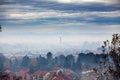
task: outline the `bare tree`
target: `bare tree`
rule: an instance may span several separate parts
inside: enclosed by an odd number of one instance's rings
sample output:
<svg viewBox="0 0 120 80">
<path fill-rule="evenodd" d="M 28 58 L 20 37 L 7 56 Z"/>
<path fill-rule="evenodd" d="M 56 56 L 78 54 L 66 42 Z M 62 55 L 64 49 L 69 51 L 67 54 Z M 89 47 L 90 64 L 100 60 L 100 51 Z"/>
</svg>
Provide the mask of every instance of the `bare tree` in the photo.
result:
<svg viewBox="0 0 120 80">
<path fill-rule="evenodd" d="M 98 80 L 119 80 L 120 78 L 120 34 L 113 34 L 112 40 L 111 43 L 111 45 L 108 40 L 106 41 L 104 41 L 104 46 L 101 47 L 105 49 L 103 49 L 102 57 L 102 61 L 100 63 L 99 67 L 96 71 L 97 75 L 98 73 L 99 75 L 100 76 Z"/>
</svg>

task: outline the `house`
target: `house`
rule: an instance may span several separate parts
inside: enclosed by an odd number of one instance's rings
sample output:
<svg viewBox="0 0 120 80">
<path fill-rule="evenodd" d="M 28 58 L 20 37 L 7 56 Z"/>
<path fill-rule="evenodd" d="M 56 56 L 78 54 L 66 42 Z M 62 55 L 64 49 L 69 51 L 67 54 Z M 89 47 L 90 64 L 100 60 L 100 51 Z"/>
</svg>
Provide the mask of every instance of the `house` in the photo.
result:
<svg viewBox="0 0 120 80">
<path fill-rule="evenodd" d="M 3 72 L 0 71 L 0 80 L 13 80 L 13 77 L 10 70 L 6 70 Z"/>
<path fill-rule="evenodd" d="M 13 80 L 13 76 L 10 70 L 5 70 L 4 73 L 5 76 L 6 74 L 7 80 Z"/>
<path fill-rule="evenodd" d="M 63 74 L 55 76 L 52 80 L 72 80 L 70 77 Z"/>
<path fill-rule="evenodd" d="M 43 78 L 48 71 L 43 71 L 40 70 L 36 71 L 34 74 L 33 72 L 32 79 L 33 80 L 43 80 Z"/>
<path fill-rule="evenodd" d="M 53 77 L 56 76 L 56 72 L 52 71 L 47 73 L 46 73 L 43 79 L 44 80 L 53 80 Z"/>
<path fill-rule="evenodd" d="M 53 67 L 53 71 L 55 71 L 55 72 L 61 68 L 56 65 Z"/>
<path fill-rule="evenodd" d="M 56 76 L 54 76 L 53 80 L 72 80 L 70 77 L 66 75 L 63 69 L 59 69 L 56 73 Z"/>
<path fill-rule="evenodd" d="M 68 76 L 72 78 L 72 80 L 79 80 L 80 76 L 79 74 L 70 69 L 65 69 L 65 74 Z"/>
<path fill-rule="evenodd" d="M 10 74 L 12 72 L 10 70 L 6 70 L 4 71 L 6 74 Z"/>
<path fill-rule="evenodd" d="M 57 70 L 56 72 L 52 71 L 47 73 L 44 77 L 44 80 L 72 80 L 70 77 L 65 74 L 64 73 L 62 69 Z"/>
<path fill-rule="evenodd" d="M 86 69 L 88 68 L 83 68 L 81 79 L 82 80 L 99 80 L 100 76 L 96 73 L 94 72 L 93 68 L 90 68 Z"/>
<path fill-rule="evenodd" d="M 16 77 L 22 78 L 20 79 L 22 80 L 30 80 L 30 75 L 28 71 L 29 70 L 21 70 L 17 72 L 16 73 Z"/>
<path fill-rule="evenodd" d="M 70 75 L 76 73 L 70 69 L 65 69 L 65 71 L 66 75 Z"/>
</svg>

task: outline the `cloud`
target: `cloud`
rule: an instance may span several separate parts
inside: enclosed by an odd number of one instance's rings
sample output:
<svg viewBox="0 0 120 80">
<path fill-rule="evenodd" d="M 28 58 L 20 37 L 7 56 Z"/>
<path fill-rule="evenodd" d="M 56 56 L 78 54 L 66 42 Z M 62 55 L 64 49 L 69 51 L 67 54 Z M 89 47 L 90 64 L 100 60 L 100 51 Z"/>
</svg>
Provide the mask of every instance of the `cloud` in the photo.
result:
<svg viewBox="0 0 120 80">
<path fill-rule="evenodd" d="M 3 2 L 15 2 L 17 0 L 3 0 Z"/>
<path fill-rule="evenodd" d="M 116 17 L 120 17 L 120 12 L 119 10 L 107 11 L 91 11 L 87 10 L 89 11 L 83 10 L 83 11 L 76 8 L 76 9 L 80 11 L 77 11 L 73 9 L 74 10 L 70 12 L 66 10 L 62 10 L 62 11 L 58 9 L 59 10 L 44 8 L 35 6 L 31 4 L 31 5 L 14 4 L 3 4 L 2 6 L 1 4 L 0 10 L 4 9 L 3 10 L 5 11 L 0 11 L 0 15 L 1 19 L 5 18 L 8 19 L 6 18 L 11 19 L 34 19 L 49 18 L 73 18 L 75 17 L 82 18 L 84 17 L 83 21 L 84 19 L 89 20 L 95 19 L 94 18 L 95 16 L 102 17 L 111 17 L 115 18 Z M 78 1 L 80 0 L 70 0 L 71 2 Z M 94 0 L 84 0 L 87 1 L 96 1 Z M 59 0 L 62 1 L 67 1 L 65 0 Z M 54 8 L 56 5 L 54 6 L 53 4 Z M 45 2 L 44 4 L 46 4 Z M 85 8 L 86 10 L 86 7 Z"/>
<path fill-rule="evenodd" d="M 33 7 L 29 5 L 27 5 L 15 4 L 14 5 L 12 4 L 2 4 L 0 7 L 0 9 L 24 9 L 22 8 L 27 9 L 29 9 Z"/>
<path fill-rule="evenodd" d="M 12 1 L 14 2 L 16 1 L 16 3 L 6 3 L 2 4 L 0 8 L 0 18 L 1 24 L 10 25 L 10 24 L 13 25 L 21 24 L 22 25 L 43 25 L 56 24 L 73 23 L 88 23 L 105 24 L 118 24 L 120 15 L 120 11 L 118 6 L 117 8 L 116 5 L 107 5 L 97 4 L 93 4 L 91 3 L 97 2 L 102 3 L 106 2 L 110 3 L 117 2 L 117 0 L 113 1 L 103 0 L 67 0 L 69 1 L 65 0 L 40 0 L 30 1 L 32 2 L 24 1 L 23 3 L 23 0 L 19 1 L 19 3 L 18 4 L 17 0 L 13 1 L 15 0 L 9 0 L 12 2 Z M 90 3 L 86 5 L 77 4 L 77 5 L 72 3 L 84 3 L 82 2 L 87 3 L 85 2 L 90 2 Z M 66 1 L 65 3 L 60 3 L 63 2 Z M 71 3 L 69 4 L 64 4 L 66 3 Z"/>
<path fill-rule="evenodd" d="M 72 14 L 59 12 L 51 11 L 46 11 L 44 12 L 22 12 L 10 13 L 6 16 L 9 18 L 13 18 L 22 19 L 32 19 L 41 18 L 45 18 L 58 17 L 73 17 L 77 14 L 79 13 L 70 13 Z"/>
<path fill-rule="evenodd" d="M 107 0 L 82 0 L 81 1 L 86 2 L 97 3 L 101 3 L 112 4 L 116 4 L 120 1 L 118 0 L 113 0 L 115 1 Z M 75 0 L 77 1 L 79 0 Z"/>
<path fill-rule="evenodd" d="M 120 17 L 120 11 L 116 11 L 104 12 L 95 12 L 97 11 L 89 12 L 90 11 L 74 12 L 72 13 L 60 11 L 50 10 L 45 10 L 43 11 L 29 11 L 23 12 L 25 11 L 19 11 L 5 12 L 1 12 L 0 17 L 1 15 L 1 19 L 4 19 L 1 21 L 4 21 L 12 23 L 17 23 L 21 24 L 22 22 L 22 24 L 28 22 L 42 22 L 42 24 L 45 23 L 56 23 L 56 22 L 60 23 L 75 22 L 94 22 L 99 20 L 100 22 L 100 17 L 102 22 L 101 21 L 101 23 L 104 22 L 107 22 L 105 21 L 104 20 L 107 20 L 108 20 L 108 22 L 112 19 L 116 19 Z M 104 19 L 103 22 L 102 19 L 104 18 Z"/>
<path fill-rule="evenodd" d="M 80 22 L 82 23 L 78 22 L 71 22 L 73 23 L 68 22 L 66 23 L 61 24 L 57 24 L 41 25 L 32 25 L 34 26 L 30 25 L 26 25 L 28 26 L 24 25 L 10 26 L 3 28 L 4 33 L 5 32 L 16 33 L 24 33 L 22 34 L 31 32 L 36 34 L 34 35 L 45 34 L 51 34 L 55 35 L 59 33 L 63 34 L 64 35 L 75 35 L 73 36 L 78 35 L 76 36 L 83 34 L 90 34 L 88 35 L 95 34 L 100 34 L 98 35 L 103 34 L 108 34 L 119 33 L 120 29 L 120 24 L 102 24 L 90 23 Z"/>
<path fill-rule="evenodd" d="M 90 18 L 89 17 L 89 16 L 93 16 L 106 17 L 120 17 L 120 10 L 110 11 L 73 11 L 71 12 L 64 10 L 63 11 L 50 9 L 44 9 L 36 7 L 32 5 L 28 5 L 14 4 L 15 5 L 11 4 L 7 5 L 7 4 L 5 5 L 1 5 L 0 10 L 4 9 L 4 11 L 2 12 L 0 12 L 1 13 L 0 16 L 9 18 L 22 19 L 30 19 L 34 18 L 32 19 L 39 18 L 46 18 L 61 17 L 83 17 L 81 16 L 85 17 L 85 16 L 89 18 L 86 19 L 92 19 Z M 15 6 L 17 7 L 14 7 Z"/>
<path fill-rule="evenodd" d="M 93 3 L 98 3 L 111 4 L 116 4 L 120 1 L 118 0 L 113 0 L 115 1 L 107 0 L 48 0 L 46 1 L 51 1 L 61 3 L 69 3 L 80 4 Z M 38 1 L 42 1 L 40 0 L 35 0 Z"/>
</svg>

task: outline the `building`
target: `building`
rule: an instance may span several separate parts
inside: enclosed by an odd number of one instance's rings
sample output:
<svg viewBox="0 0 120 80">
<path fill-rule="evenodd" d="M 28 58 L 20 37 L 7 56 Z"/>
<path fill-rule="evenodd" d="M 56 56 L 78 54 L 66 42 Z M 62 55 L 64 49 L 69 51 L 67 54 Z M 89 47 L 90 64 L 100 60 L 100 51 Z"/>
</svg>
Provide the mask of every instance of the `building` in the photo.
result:
<svg viewBox="0 0 120 80">
<path fill-rule="evenodd" d="M 70 77 L 65 74 L 64 73 L 62 69 L 59 69 L 59 70 L 55 72 L 53 71 L 49 72 L 44 76 L 44 80 L 72 80 Z"/>
<path fill-rule="evenodd" d="M 30 80 L 30 78 L 31 78 L 29 73 L 28 70 L 21 70 L 17 72 L 16 73 L 16 77 L 21 78 L 21 80 Z"/>
<path fill-rule="evenodd" d="M 41 71 L 40 70 L 36 71 L 34 74 L 33 72 L 32 79 L 33 80 L 43 80 L 43 78 L 48 71 Z"/>
</svg>

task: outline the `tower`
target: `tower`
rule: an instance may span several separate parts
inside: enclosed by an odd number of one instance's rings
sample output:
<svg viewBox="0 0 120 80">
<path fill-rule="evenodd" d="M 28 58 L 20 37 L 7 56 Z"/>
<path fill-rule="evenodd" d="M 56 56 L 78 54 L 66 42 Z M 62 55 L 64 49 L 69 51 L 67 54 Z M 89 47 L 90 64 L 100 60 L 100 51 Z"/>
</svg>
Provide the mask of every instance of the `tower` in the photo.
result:
<svg viewBox="0 0 120 80">
<path fill-rule="evenodd" d="M 60 35 L 60 45 L 62 42 L 62 37 Z"/>
<path fill-rule="evenodd" d="M 2 32 L 2 28 L 0 24 L 0 32 Z"/>
</svg>

